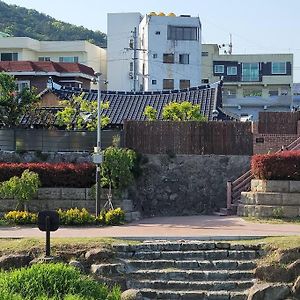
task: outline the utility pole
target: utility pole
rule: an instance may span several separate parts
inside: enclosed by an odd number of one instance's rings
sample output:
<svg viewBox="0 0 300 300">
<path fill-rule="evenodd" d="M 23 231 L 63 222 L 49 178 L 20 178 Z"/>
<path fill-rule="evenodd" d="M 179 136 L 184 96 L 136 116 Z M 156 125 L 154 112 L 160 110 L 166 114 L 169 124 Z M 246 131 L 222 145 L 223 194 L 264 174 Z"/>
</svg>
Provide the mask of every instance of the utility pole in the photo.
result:
<svg viewBox="0 0 300 300">
<path fill-rule="evenodd" d="M 137 53 L 137 29 L 135 26 L 133 33 L 133 91 L 136 92 L 137 84 L 137 66 L 137 58 L 138 60 Z"/>
</svg>

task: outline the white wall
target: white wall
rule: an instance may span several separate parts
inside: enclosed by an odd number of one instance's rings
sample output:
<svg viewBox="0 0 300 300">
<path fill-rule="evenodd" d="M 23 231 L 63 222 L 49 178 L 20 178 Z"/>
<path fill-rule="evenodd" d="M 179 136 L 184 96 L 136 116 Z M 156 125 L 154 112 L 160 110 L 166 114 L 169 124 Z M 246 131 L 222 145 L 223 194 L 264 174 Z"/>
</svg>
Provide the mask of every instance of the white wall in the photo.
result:
<svg viewBox="0 0 300 300">
<path fill-rule="evenodd" d="M 125 48 L 129 48 L 129 42 L 132 36 L 132 32 L 136 26 L 137 32 L 142 17 L 140 13 L 108 13 L 108 19 L 107 46 L 107 67 L 108 89 L 111 90 L 122 90 L 129 91 L 133 89 L 133 79 L 129 78 L 130 66 L 130 62 L 133 62 L 133 51 L 125 50 Z"/>
</svg>

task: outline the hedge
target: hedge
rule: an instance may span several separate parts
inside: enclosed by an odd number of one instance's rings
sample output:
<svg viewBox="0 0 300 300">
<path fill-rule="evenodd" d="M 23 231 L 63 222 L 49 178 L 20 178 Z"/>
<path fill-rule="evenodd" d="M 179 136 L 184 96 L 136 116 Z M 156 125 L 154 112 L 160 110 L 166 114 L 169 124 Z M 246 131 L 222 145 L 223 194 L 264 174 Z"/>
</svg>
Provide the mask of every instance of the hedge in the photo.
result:
<svg viewBox="0 0 300 300">
<path fill-rule="evenodd" d="M 38 174 L 42 185 L 42 187 L 61 187 L 86 188 L 93 186 L 95 183 L 95 165 L 86 163 L 79 164 L 65 163 L 0 163 L 0 182 L 2 182 L 10 179 L 11 177 L 16 176 L 20 177 L 25 170 L 28 169 Z"/>
<path fill-rule="evenodd" d="M 300 151 L 284 151 L 279 153 L 262 155 L 257 155 L 253 156 L 251 164 L 251 169 L 252 173 L 256 179 L 269 180 L 300 180 Z"/>
</svg>

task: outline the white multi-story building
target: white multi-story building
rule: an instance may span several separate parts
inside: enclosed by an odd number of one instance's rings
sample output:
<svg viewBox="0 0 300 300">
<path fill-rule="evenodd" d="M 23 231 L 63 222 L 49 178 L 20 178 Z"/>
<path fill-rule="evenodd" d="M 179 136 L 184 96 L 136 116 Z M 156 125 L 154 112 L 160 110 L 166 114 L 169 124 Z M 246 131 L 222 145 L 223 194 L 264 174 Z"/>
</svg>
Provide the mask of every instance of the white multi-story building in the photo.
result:
<svg viewBox="0 0 300 300">
<path fill-rule="evenodd" d="M 42 61 L 65 62 L 79 63 L 91 67 L 96 72 L 100 72 L 103 74 L 103 78 L 106 78 L 106 49 L 101 48 L 86 41 L 40 41 L 26 37 L 4 37 L 0 36 L 0 61 Z"/>
<path fill-rule="evenodd" d="M 138 13 L 118 13 L 114 14 L 108 14 L 108 38 L 107 58 L 109 90 L 139 91 L 137 90 L 149 91 L 182 89 L 201 84 L 201 24 L 199 18 L 182 15 L 177 17 L 171 13 L 168 15 L 151 13 L 144 16 Z"/>
</svg>

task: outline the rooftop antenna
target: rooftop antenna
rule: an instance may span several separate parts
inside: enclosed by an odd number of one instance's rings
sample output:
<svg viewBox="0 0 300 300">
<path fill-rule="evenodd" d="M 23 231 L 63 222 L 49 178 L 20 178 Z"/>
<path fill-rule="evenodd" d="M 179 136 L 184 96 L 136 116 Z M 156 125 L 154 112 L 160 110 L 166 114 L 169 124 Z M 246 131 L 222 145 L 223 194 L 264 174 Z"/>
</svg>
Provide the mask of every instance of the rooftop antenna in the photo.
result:
<svg viewBox="0 0 300 300">
<path fill-rule="evenodd" d="M 229 44 L 222 44 L 218 46 L 220 50 L 221 49 L 222 49 L 224 53 L 225 54 L 232 55 L 233 50 L 232 35 L 230 32 L 230 40 Z"/>
</svg>

